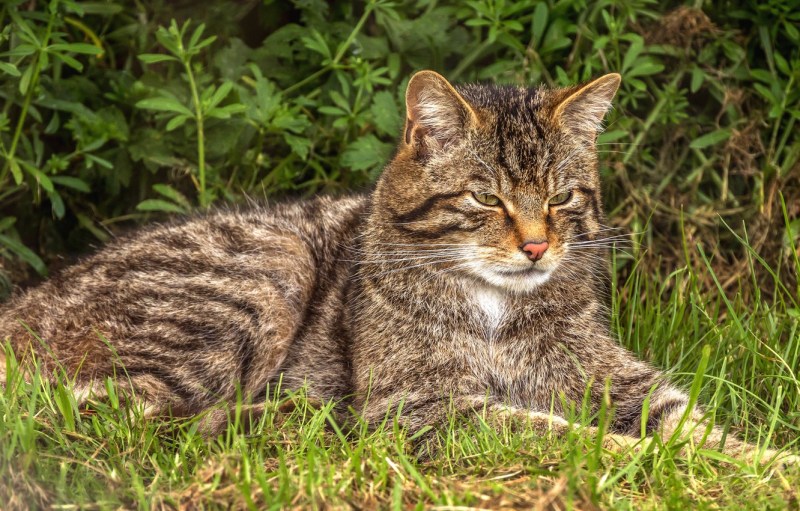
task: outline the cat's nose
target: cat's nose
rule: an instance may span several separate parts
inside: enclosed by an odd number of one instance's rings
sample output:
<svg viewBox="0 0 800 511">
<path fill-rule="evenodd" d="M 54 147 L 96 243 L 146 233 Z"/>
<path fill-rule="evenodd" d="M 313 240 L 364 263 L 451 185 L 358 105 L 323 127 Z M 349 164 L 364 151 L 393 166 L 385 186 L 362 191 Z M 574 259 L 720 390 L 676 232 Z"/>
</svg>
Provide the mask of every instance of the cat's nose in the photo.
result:
<svg viewBox="0 0 800 511">
<path fill-rule="evenodd" d="M 547 250 L 549 245 L 546 241 L 527 241 L 520 247 L 522 251 L 526 253 L 527 257 L 532 261 L 537 261 L 542 258 L 542 257 Z"/>
</svg>

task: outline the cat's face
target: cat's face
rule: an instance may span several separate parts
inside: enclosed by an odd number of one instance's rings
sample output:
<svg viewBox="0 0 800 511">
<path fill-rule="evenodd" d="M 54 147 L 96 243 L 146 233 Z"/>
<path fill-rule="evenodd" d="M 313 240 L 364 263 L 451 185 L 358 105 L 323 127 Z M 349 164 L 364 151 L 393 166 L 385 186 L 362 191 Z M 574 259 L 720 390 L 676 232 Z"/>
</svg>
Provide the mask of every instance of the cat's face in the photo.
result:
<svg viewBox="0 0 800 511">
<path fill-rule="evenodd" d="M 619 84 L 619 75 L 608 75 L 580 88 L 550 90 L 474 85 L 455 88 L 434 72 L 423 72 L 412 77 L 407 94 L 408 120 L 399 152 L 380 180 L 375 196 L 381 215 L 382 234 L 394 242 L 386 244 L 389 259 L 411 260 L 454 275 L 466 275 L 505 290 L 518 293 L 530 292 L 559 272 L 578 278 L 600 255 L 587 247 L 602 228 L 602 213 L 595 147 L 596 132 Z"/>
</svg>

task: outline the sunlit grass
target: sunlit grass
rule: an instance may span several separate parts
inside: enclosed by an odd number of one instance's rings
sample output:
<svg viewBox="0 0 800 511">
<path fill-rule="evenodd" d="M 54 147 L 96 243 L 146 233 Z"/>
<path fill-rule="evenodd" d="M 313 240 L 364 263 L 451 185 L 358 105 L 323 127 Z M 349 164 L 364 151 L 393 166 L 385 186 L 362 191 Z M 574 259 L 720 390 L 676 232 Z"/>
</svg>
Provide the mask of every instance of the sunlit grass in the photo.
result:
<svg viewBox="0 0 800 511">
<path fill-rule="evenodd" d="M 390 420 L 376 431 L 357 421 L 346 424 L 334 416 L 331 403 L 316 408 L 300 395 L 269 400 L 267 412 L 249 434 L 238 434 L 235 424 L 226 435 L 210 442 L 199 434 L 199 420 L 144 420 L 138 407 L 125 407 L 124 396 L 98 403 L 90 411 L 80 410 L 65 385 L 48 383 L 35 374 L 25 383 L 7 353 L 8 383 L 0 395 L 0 497 L 4 509 L 57 506 L 167 508 L 190 506 L 249 508 L 459 508 L 619 508 L 623 509 L 724 507 L 763 509 L 796 506 L 800 496 L 800 467 L 790 467 L 782 473 L 770 467 L 725 464 L 716 453 L 701 451 L 678 457 L 677 446 L 657 441 L 649 448 L 627 453 L 611 453 L 599 448 L 596 439 L 577 430 L 565 438 L 542 437 L 520 425 L 492 428 L 482 421 L 453 418 L 433 437 L 433 453 L 419 458 L 413 441 Z M 675 380 L 687 389 L 696 382 L 709 415 L 722 427 L 752 442 L 797 450 L 800 427 L 800 338 L 795 291 L 780 287 L 769 298 L 756 290 L 747 304 L 738 296 L 700 292 L 715 278 L 710 264 L 677 269 L 669 275 L 645 275 L 635 269 L 612 285 L 615 326 L 620 342 L 661 368 L 671 368 Z M 578 422 L 592 419 L 578 408 L 573 419 Z M 706 257 L 698 247 L 687 247 L 701 262 Z M 750 253 L 753 280 L 759 259 Z"/>
</svg>

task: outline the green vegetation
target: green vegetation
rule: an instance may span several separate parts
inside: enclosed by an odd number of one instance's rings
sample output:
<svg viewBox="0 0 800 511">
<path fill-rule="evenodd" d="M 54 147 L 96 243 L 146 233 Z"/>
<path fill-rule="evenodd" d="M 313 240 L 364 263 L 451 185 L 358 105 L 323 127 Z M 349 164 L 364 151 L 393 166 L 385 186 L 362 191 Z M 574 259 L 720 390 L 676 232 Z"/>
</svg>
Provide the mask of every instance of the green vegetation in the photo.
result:
<svg viewBox="0 0 800 511">
<path fill-rule="evenodd" d="M 415 69 L 433 68 L 454 81 L 495 80 L 504 83 L 566 85 L 616 70 L 625 78 L 600 146 L 610 221 L 638 235 L 630 253 L 618 251 L 613 295 L 616 327 L 621 342 L 690 386 L 710 345 L 700 396 L 717 422 L 754 440 L 800 449 L 800 266 L 797 248 L 800 225 L 800 7 L 795 0 L 694 2 L 693 6 L 651 1 L 521 0 L 324 2 L 320 0 L 226 2 L 8 0 L 0 6 L 0 286 L 35 280 L 60 264 L 63 254 L 78 254 L 125 228 L 212 205 L 256 198 L 344 192 L 369 186 L 391 153 L 401 125 L 405 82 Z M 778 473 L 753 467 L 728 467 L 707 453 L 676 459 L 668 449 L 627 455 L 602 454 L 584 435 L 556 441 L 455 423 L 440 435 L 445 452 L 431 460 L 416 460 L 402 435 L 334 427 L 327 412 L 308 409 L 300 396 L 294 412 L 268 414 L 256 433 L 208 443 L 196 436 L 194 422 L 145 422 L 110 402 L 91 413 L 78 409 L 62 386 L 14 381 L 0 392 L 0 500 L 10 508 L 58 505 L 149 507 L 199 504 L 242 507 L 413 506 L 529 507 L 549 502 L 582 508 L 713 507 L 778 508 L 798 506 L 800 468 Z"/>
</svg>

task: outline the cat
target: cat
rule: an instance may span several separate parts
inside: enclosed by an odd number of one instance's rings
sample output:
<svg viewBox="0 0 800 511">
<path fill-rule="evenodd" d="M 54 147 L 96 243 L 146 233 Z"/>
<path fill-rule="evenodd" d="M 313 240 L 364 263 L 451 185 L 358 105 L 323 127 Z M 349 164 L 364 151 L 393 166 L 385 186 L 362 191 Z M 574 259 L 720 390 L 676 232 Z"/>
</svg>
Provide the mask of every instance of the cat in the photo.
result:
<svg viewBox="0 0 800 511">
<path fill-rule="evenodd" d="M 336 198 L 322 197 L 264 208 L 220 210 L 144 230 L 114 242 L 50 280 L 13 298 L 0 315 L 0 336 L 9 342 L 24 368 L 35 356 L 45 374 L 74 375 L 78 400 L 102 396 L 106 377 L 142 399 L 147 414 L 195 415 L 242 394 L 255 399 L 276 383 L 287 389 L 305 388 L 310 397 L 350 404 L 372 425 L 394 412 L 411 431 L 443 421 L 448 412 L 520 420 L 547 432 L 563 432 L 572 427 L 564 418 L 567 403 L 582 403 L 588 385 L 591 409 L 598 410 L 606 388 L 614 411 L 610 438 L 634 444 L 642 431 L 669 436 L 688 416 L 694 441 L 753 460 L 755 447 L 728 436 L 723 448 L 719 429 L 706 430 L 701 410 L 686 410 L 690 399 L 660 372 L 618 345 L 611 337 L 608 300 L 609 265 L 595 141 L 622 77 L 612 73 L 585 84 L 566 88 L 529 88 L 493 85 L 453 85 L 434 71 L 421 71 L 409 80 L 406 96 L 407 117 L 396 153 L 370 194 Z M 212 433 L 225 426 L 225 418 L 207 423 Z M 645 424 L 641 424 L 644 401 L 650 402 Z"/>
</svg>

